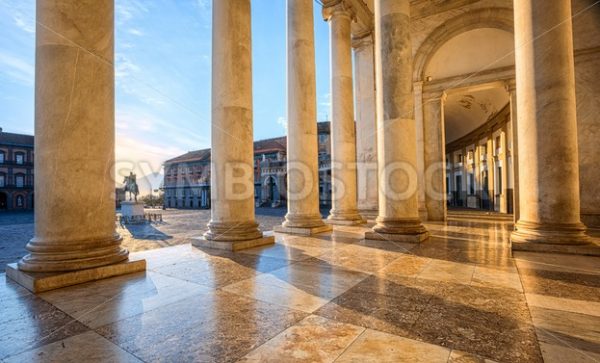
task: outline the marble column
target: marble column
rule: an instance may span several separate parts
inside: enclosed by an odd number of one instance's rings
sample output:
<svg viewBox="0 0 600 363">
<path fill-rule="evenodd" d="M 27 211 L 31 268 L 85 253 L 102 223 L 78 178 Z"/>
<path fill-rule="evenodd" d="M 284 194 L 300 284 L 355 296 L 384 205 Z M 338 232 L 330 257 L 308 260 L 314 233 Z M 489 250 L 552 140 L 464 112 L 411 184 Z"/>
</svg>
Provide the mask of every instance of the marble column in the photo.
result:
<svg viewBox="0 0 600 363">
<path fill-rule="evenodd" d="M 319 206 L 319 190 L 317 128 L 316 93 L 316 74 L 313 13 L 313 0 L 287 0 L 287 83 L 288 111 L 287 162 L 288 175 L 287 202 L 288 212 L 282 226 L 274 228 L 275 232 L 279 232 L 309 235 L 331 230 L 331 226 L 325 224 L 321 217 Z"/>
<path fill-rule="evenodd" d="M 373 33 L 369 32 L 353 39 L 352 43 L 355 59 L 355 79 L 356 117 L 356 130 L 357 164 L 358 208 L 359 212 L 364 219 L 374 219 L 378 213 L 378 183 L 377 150 L 376 106 L 375 87 L 374 50 Z"/>
<path fill-rule="evenodd" d="M 354 14 L 352 8 L 343 1 L 323 9 L 323 16 L 330 24 L 331 71 L 332 114 L 331 129 L 331 142 L 332 146 L 331 157 L 332 181 L 333 185 L 332 206 L 327 222 L 331 224 L 350 225 L 361 224 L 365 222 L 358 212 L 357 205 L 356 137 L 355 132 L 351 37 L 351 25 Z"/>
<path fill-rule="evenodd" d="M 273 236 L 264 237 L 255 219 L 252 96 L 251 0 L 220 0 L 213 2 L 212 100 L 211 157 L 211 219 L 208 225 L 209 229 L 202 238 L 192 238 L 192 244 L 196 246 L 230 250 L 236 250 L 274 243 Z"/>
<path fill-rule="evenodd" d="M 424 169 L 425 207 L 427 211 L 427 217 L 429 221 L 446 221 L 446 177 L 444 119 L 444 105 L 446 93 L 438 93 L 434 95 L 428 94 L 423 95 L 423 133 L 424 155 Z"/>
<path fill-rule="evenodd" d="M 378 147 L 378 161 L 380 181 L 379 198 L 379 213 L 372 231 L 365 233 L 365 239 L 372 239 L 394 241 L 420 242 L 428 238 L 428 233 L 420 220 L 418 210 L 418 185 L 417 166 L 416 125 L 414 117 L 414 99 L 412 77 L 412 51 L 410 33 L 410 0 L 375 0 L 376 65 L 377 113 Z"/>
<path fill-rule="evenodd" d="M 499 188 L 500 200 L 500 213 L 507 213 L 508 207 L 508 198 L 507 194 L 508 184 L 508 173 L 507 146 L 508 128 L 506 123 L 501 129 L 500 138 L 500 147 L 501 151 L 498 157 L 502 170 L 501 171 L 500 179 L 501 188 Z"/>
<path fill-rule="evenodd" d="M 424 187 L 425 183 L 425 163 L 424 158 L 425 148 L 424 139 L 423 108 L 423 84 L 422 80 L 417 82 L 413 82 L 413 88 L 415 103 L 415 114 L 417 145 L 417 160 L 418 182 L 419 188 L 418 195 L 419 215 L 422 221 L 428 219 L 426 204 L 426 188 Z"/>
<path fill-rule="evenodd" d="M 38 0 L 36 16 L 35 143 L 35 236 L 26 246 L 29 253 L 16 264 L 7 266 L 7 275 L 34 292 L 38 292 L 145 269 L 145 261 L 128 261 L 128 250 L 121 247 L 121 237 L 115 232 L 115 184 L 113 173 L 115 164 L 114 83 L 114 6 L 112 1 L 81 1 L 73 4 L 52 0 Z"/>
<path fill-rule="evenodd" d="M 519 163 L 518 152 L 518 121 L 516 87 L 514 80 L 506 83 L 506 90 L 508 91 L 510 99 L 510 116 L 511 120 L 512 142 L 511 156 L 512 160 L 513 202 L 513 219 L 514 223 L 517 223 L 519 219 L 519 180 L 518 167 Z"/>
<path fill-rule="evenodd" d="M 519 164 L 520 206 L 520 218 L 511 237 L 513 250 L 533 250 L 573 252 L 572 246 L 590 244 L 590 239 L 585 235 L 586 229 L 580 219 L 579 173 L 576 110 L 571 1 L 515 0 L 515 25 L 517 104 L 519 114 L 518 131 L 518 146 L 521 159 Z"/>
</svg>

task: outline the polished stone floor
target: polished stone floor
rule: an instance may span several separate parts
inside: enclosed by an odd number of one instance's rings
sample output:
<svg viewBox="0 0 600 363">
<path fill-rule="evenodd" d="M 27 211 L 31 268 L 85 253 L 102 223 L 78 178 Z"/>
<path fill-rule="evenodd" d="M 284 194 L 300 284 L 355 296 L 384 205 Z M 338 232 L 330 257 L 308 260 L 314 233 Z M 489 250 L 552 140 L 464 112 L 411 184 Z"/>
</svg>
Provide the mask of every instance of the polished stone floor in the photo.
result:
<svg viewBox="0 0 600 363">
<path fill-rule="evenodd" d="M 134 255 L 148 259 L 148 271 L 44 293 L 35 296 L 0 275 L 0 356 L 1 362 L 138 362 L 142 361 L 189 362 L 542 362 L 600 362 L 600 257 L 521 253 L 511 256 L 508 240 L 511 224 L 463 221 L 427 225 L 433 237 L 421 245 L 365 241 L 360 238 L 367 227 L 336 227 L 335 231 L 309 238 L 278 235 L 276 245 L 234 253 L 199 249 L 185 245 L 140 252 Z"/>
</svg>

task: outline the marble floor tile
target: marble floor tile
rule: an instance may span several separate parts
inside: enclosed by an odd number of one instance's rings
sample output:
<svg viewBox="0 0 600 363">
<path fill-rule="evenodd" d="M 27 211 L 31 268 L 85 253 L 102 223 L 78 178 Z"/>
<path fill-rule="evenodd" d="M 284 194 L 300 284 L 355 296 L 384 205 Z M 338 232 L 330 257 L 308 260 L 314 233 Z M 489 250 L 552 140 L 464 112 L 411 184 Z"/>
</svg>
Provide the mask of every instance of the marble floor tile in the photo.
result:
<svg viewBox="0 0 600 363">
<path fill-rule="evenodd" d="M 365 330 L 364 328 L 338 322 L 313 315 L 311 315 L 293 326 L 287 329 L 263 345 L 251 352 L 238 362 L 246 363 L 255 362 L 270 362 L 275 363 L 284 362 L 288 363 L 297 362 L 332 362 Z"/>
<path fill-rule="evenodd" d="M 522 292 L 523 290 L 520 278 L 516 268 L 512 267 L 505 268 L 489 267 L 482 265 L 476 265 L 474 271 L 471 283 L 474 286 L 490 287 L 509 288 Z"/>
<path fill-rule="evenodd" d="M 253 248 L 240 251 L 240 254 L 254 255 L 274 258 L 293 261 L 302 261 L 323 254 L 329 250 L 329 248 L 317 246 L 306 246 L 290 244 L 285 244 L 278 241 L 275 244 L 271 245 Z"/>
<path fill-rule="evenodd" d="M 496 363 L 498 362 L 477 355 L 464 352 L 460 351 L 454 350 L 450 353 L 448 363 Z"/>
<path fill-rule="evenodd" d="M 378 272 L 376 276 L 392 281 L 397 278 L 402 279 L 402 280 L 408 277 L 417 277 L 433 260 L 431 259 L 408 254 L 401 256 L 400 257 Z"/>
<path fill-rule="evenodd" d="M 254 298 L 259 300 L 310 313 L 327 303 L 333 298 L 343 293 L 367 277 L 366 274 L 329 265 L 317 259 L 310 259 L 287 266 L 225 287 L 224 290 L 229 292 Z"/>
<path fill-rule="evenodd" d="M 187 362 L 191 361 L 210 362 L 234 362 L 307 316 L 307 314 L 221 291 L 210 294 L 199 295 L 99 328 L 97 332 L 127 351 L 146 361 Z"/>
<path fill-rule="evenodd" d="M 194 248 L 189 244 L 181 245 L 137 252 L 130 254 L 132 255 L 146 260 L 147 269 L 150 270 L 163 266 L 172 265 L 183 262 L 199 259 L 206 259 L 207 255 L 200 251 Z"/>
<path fill-rule="evenodd" d="M 31 362 L 44 363 L 58 362 L 65 363 L 98 362 L 141 363 L 142 361 L 107 340 L 93 331 L 76 335 L 62 340 L 33 349 L 9 358 L 4 361 L 6 363 Z"/>
<path fill-rule="evenodd" d="M 28 295 L 32 294 L 26 289 L 7 278 L 5 273 L 0 273 L 0 305 L 1 307 L 6 300 L 14 299 Z"/>
<path fill-rule="evenodd" d="M 152 272 L 134 274 L 94 282 L 51 291 L 38 295 L 89 327 L 94 328 L 126 318 L 199 294 L 205 294 L 213 292 L 210 288 L 205 287 Z"/>
<path fill-rule="evenodd" d="M 213 254 L 206 259 L 183 262 L 173 265 L 159 267 L 153 270 L 161 274 L 212 288 L 219 288 L 253 277 L 262 272 L 266 272 L 280 268 L 287 265 L 290 261 L 263 256 L 260 256 L 212 250 Z"/>
<path fill-rule="evenodd" d="M 523 267 L 518 262 L 518 268 L 524 291 L 527 293 L 579 300 L 585 301 L 600 302 L 600 275 L 588 273 L 573 272 L 542 269 L 534 269 Z"/>
<path fill-rule="evenodd" d="M 535 307 L 530 307 L 531 314 L 533 322 L 538 332 L 538 337 L 540 341 L 555 345 L 562 345 L 577 349 L 594 353 L 600 354 L 600 317 L 571 312 Z"/>
<path fill-rule="evenodd" d="M 584 351 L 567 346 L 558 344 L 551 344 L 543 342 L 540 342 L 540 346 L 545 363 L 563 363 L 567 362 L 572 363 L 595 363 L 600 362 L 600 353 L 595 353 L 587 351 Z"/>
<path fill-rule="evenodd" d="M 397 336 L 368 329 L 336 360 L 336 363 L 366 363 L 370 362 L 377 363 L 387 362 L 400 363 L 404 362 L 409 363 L 447 363 L 451 351 L 445 348 Z"/>
<path fill-rule="evenodd" d="M 475 265 L 454 262 L 439 260 L 433 260 L 418 274 L 418 278 L 428 280 L 448 282 L 458 283 L 467 285 L 470 284 L 475 269 Z"/>
<path fill-rule="evenodd" d="M 0 359 L 4 359 L 10 356 L 81 333 L 88 331 L 88 328 L 62 311 L 34 295 L 30 294 L 18 298 L 8 299 L 2 302 L 0 318 Z"/>
<path fill-rule="evenodd" d="M 545 295 L 531 294 L 526 294 L 527 301 L 530 308 L 535 307 L 553 310 L 562 311 L 587 315 L 595 317 L 600 317 L 600 303 L 598 302 L 578 300 L 566 298 L 562 298 Z"/>
<path fill-rule="evenodd" d="M 311 292 L 319 288 L 317 287 L 309 288 L 298 287 L 269 274 L 264 274 L 256 277 L 241 281 L 237 283 L 224 287 L 223 290 L 236 295 L 244 296 L 265 302 L 300 311 L 311 313 L 331 300 L 331 297 L 321 297 L 326 293 Z"/>
<path fill-rule="evenodd" d="M 531 321 L 524 295 L 513 289 L 489 288 L 472 286 L 460 284 L 440 283 L 443 293 L 429 300 L 427 305 L 414 325 L 409 336 L 434 344 L 466 352 L 499 361 L 540 362 L 541 358 L 538 347 L 534 327 Z"/>
<path fill-rule="evenodd" d="M 564 272 L 562 273 L 570 272 L 591 275 L 600 275 L 600 257 L 544 253 L 522 252 L 514 252 L 514 258 L 516 263 L 519 268 L 528 269 L 542 270 Z"/>
<path fill-rule="evenodd" d="M 425 288 L 421 289 L 410 284 L 408 280 L 406 284 L 402 285 L 373 276 L 364 280 L 348 291 L 333 300 L 315 312 L 315 314 L 335 320 L 399 335 L 408 335 L 420 314 L 432 296 Z"/>
<path fill-rule="evenodd" d="M 403 253 L 389 251 L 381 249 L 372 248 L 356 245 L 350 245 L 342 249 L 329 251 L 316 258 L 331 265 L 340 267 L 365 273 L 374 273 L 382 269 L 401 256 Z"/>
</svg>

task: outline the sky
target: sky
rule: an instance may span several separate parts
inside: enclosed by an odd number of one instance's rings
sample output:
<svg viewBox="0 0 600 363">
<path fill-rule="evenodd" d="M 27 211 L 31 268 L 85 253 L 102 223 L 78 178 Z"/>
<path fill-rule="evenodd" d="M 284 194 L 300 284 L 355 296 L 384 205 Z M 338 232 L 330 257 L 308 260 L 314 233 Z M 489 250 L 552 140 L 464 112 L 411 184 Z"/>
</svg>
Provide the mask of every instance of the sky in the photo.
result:
<svg viewBox="0 0 600 363">
<path fill-rule="evenodd" d="M 189 151 L 210 147 L 211 93 L 211 57 L 212 27 L 211 0 L 115 0 L 116 160 L 117 180 L 133 169 L 138 175 L 138 179 L 145 179 L 156 189 L 162 180 L 161 166 L 164 161 Z M 6 132 L 34 134 L 34 100 L 35 0 L 0 0 L 0 126 Z M 286 135 L 286 0 L 252 0 L 252 7 L 254 140 Z M 315 29 L 318 121 L 329 119 L 330 107 L 329 55 L 329 27 L 322 19 L 319 5 L 315 2 Z M 140 185 L 143 191 L 150 189 L 150 185 Z"/>
</svg>

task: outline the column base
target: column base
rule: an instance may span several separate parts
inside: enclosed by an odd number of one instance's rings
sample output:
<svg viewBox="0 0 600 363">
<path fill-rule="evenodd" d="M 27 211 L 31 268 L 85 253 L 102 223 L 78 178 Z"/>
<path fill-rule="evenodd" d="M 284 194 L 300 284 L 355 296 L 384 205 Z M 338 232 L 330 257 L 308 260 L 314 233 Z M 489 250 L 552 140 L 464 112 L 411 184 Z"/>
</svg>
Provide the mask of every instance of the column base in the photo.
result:
<svg viewBox="0 0 600 363">
<path fill-rule="evenodd" d="M 382 233 L 373 231 L 365 232 L 364 237 L 367 240 L 387 241 L 396 242 L 421 243 L 429 238 L 429 234 L 427 231 L 422 233 L 416 234 L 410 234 L 388 233 Z"/>
<path fill-rule="evenodd" d="M 377 217 L 379 212 L 378 209 L 359 209 L 359 213 L 364 220 L 370 221 L 374 221 Z"/>
<path fill-rule="evenodd" d="M 325 222 L 328 224 L 332 225 L 353 226 L 365 224 L 367 222 L 362 217 L 357 211 L 347 212 L 341 212 L 332 210 L 329 215 Z"/>
<path fill-rule="evenodd" d="M 275 226 L 273 229 L 274 232 L 281 233 L 299 235 L 308 236 L 321 233 L 332 231 L 333 227 L 330 225 L 325 224 L 321 226 L 309 227 L 286 227 L 282 225 L 280 226 Z"/>
<path fill-rule="evenodd" d="M 210 240 L 204 237 L 199 237 L 191 238 L 191 244 L 196 247 L 205 248 L 233 251 L 233 252 L 256 247 L 268 245 L 271 245 L 275 243 L 275 236 L 264 236 L 259 238 L 247 240 L 232 241 Z"/>
<path fill-rule="evenodd" d="M 8 264 L 6 270 L 6 276 L 27 289 L 34 293 L 38 293 L 74 285 L 137 272 L 141 272 L 146 270 L 146 261 L 142 259 L 131 258 L 118 263 L 92 268 L 75 271 L 63 272 L 30 272 L 19 270 L 17 263 Z"/>
<path fill-rule="evenodd" d="M 559 245 L 543 243 L 539 243 L 517 242 L 511 241 L 512 251 L 536 252 L 545 253 L 573 254 L 577 255 L 596 256 L 600 256 L 600 246 L 595 244 L 583 245 Z"/>
</svg>

